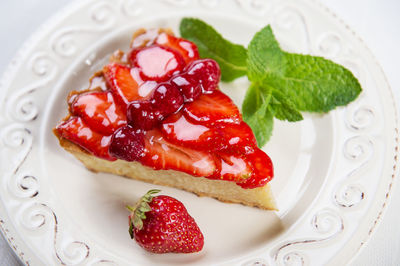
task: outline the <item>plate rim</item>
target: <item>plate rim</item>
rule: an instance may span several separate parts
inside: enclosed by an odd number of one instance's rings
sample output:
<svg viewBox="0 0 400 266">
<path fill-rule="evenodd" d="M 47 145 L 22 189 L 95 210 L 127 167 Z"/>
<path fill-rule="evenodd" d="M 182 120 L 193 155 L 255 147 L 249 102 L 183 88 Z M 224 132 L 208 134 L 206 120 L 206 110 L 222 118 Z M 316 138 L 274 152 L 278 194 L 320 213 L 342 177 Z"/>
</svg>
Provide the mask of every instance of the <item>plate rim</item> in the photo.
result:
<svg viewBox="0 0 400 266">
<path fill-rule="evenodd" d="M 366 237 L 358 243 L 359 245 L 353 257 L 349 260 L 349 264 L 353 262 L 362 252 L 369 242 L 372 236 L 376 232 L 376 228 L 380 225 L 389 207 L 394 188 L 398 185 L 399 182 L 396 177 L 400 175 L 398 164 L 399 166 L 400 144 L 400 122 L 399 117 L 400 113 L 399 108 L 400 103 L 396 103 L 396 98 L 391 85 L 380 63 L 375 55 L 358 33 L 339 16 L 331 9 L 318 0 L 309 0 L 315 3 L 319 8 L 332 17 L 345 27 L 346 30 L 352 34 L 367 51 L 370 55 L 381 74 L 388 88 L 388 92 L 390 93 L 391 102 L 394 110 L 394 141 L 395 147 L 392 147 L 395 151 L 393 159 L 393 165 L 392 169 L 391 180 L 386 190 L 384 202 L 383 203 L 370 226 Z"/>
</svg>

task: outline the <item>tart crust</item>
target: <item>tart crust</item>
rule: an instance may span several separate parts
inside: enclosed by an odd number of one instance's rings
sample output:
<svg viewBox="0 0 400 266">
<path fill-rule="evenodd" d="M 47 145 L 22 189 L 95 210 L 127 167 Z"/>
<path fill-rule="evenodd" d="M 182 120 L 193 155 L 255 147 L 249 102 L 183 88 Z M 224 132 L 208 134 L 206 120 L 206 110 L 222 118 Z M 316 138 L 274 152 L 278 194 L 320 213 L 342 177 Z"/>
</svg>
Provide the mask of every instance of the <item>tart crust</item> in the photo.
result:
<svg viewBox="0 0 400 266">
<path fill-rule="evenodd" d="M 264 186 L 252 189 L 244 189 L 230 181 L 220 180 L 213 180 L 202 177 L 196 177 L 179 171 L 171 170 L 155 170 L 149 167 L 145 166 L 138 162 L 130 162 L 122 160 L 110 161 L 102 159 L 92 155 L 77 145 L 62 137 L 54 130 L 55 135 L 57 136 L 62 147 L 73 155 L 80 161 L 90 170 L 94 172 L 103 172 L 110 173 L 150 183 L 172 187 L 195 193 L 199 196 L 206 196 L 218 199 L 223 202 L 232 203 L 239 203 L 248 206 L 256 207 L 269 210 L 277 210 L 274 198 L 269 183 Z"/>
</svg>

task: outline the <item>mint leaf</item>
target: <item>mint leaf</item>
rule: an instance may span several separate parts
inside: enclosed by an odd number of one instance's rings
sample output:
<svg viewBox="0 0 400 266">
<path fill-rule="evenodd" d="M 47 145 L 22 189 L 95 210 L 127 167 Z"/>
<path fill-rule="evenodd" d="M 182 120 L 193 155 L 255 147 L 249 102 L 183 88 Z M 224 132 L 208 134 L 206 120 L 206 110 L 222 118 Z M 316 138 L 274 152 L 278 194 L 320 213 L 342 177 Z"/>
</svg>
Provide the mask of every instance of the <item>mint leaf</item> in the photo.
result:
<svg viewBox="0 0 400 266">
<path fill-rule="evenodd" d="M 191 18 L 182 18 L 180 25 L 180 33 L 182 37 L 195 43 L 198 47 L 199 53 L 202 58 L 211 58 L 218 62 L 221 69 L 221 80 L 226 82 L 231 81 L 239 77 L 246 75 L 247 68 L 246 63 L 247 55 L 247 51 L 242 45 L 234 44 L 224 38 L 212 27 L 199 19 Z"/>
<path fill-rule="evenodd" d="M 361 86 L 358 81 L 351 72 L 342 66 L 321 57 L 305 55 L 285 53 L 286 63 L 285 74 L 276 79 L 275 75 L 273 79 L 266 77 L 270 81 L 265 81 L 281 89 L 292 101 L 299 110 L 313 112 L 327 112 L 338 106 L 342 106 L 346 105 L 355 99 L 361 92 Z"/>
<path fill-rule="evenodd" d="M 301 111 L 322 112 L 327 112 L 338 106 L 343 106 L 354 100 L 361 93 L 361 87 L 358 81 L 351 72 L 342 66 L 321 57 L 306 55 L 288 53 L 281 50 L 273 34 L 271 26 L 265 27 L 254 36 L 248 47 L 248 75 L 250 80 L 257 83 L 261 86 L 269 86 L 274 90 L 279 91 L 293 103 L 294 107 Z"/>
<path fill-rule="evenodd" d="M 272 133 L 273 125 L 273 115 L 269 108 L 271 99 L 271 94 L 268 90 L 264 90 L 255 86 L 250 86 L 246 94 L 243 104 L 243 109 L 242 109 L 244 121 L 251 127 L 256 138 L 258 146 L 261 147 L 268 141 Z"/>
<path fill-rule="evenodd" d="M 274 37 L 270 26 L 267 26 L 255 34 L 248 47 L 248 56 L 247 61 L 248 73 L 247 73 L 249 80 L 255 82 L 263 80 L 266 73 L 270 73 L 272 75 L 282 76 L 284 73 L 286 62 L 285 54 L 281 49 L 278 42 Z"/>
<path fill-rule="evenodd" d="M 253 84 L 248 88 L 242 106 L 242 111 L 244 120 L 245 120 L 251 117 L 265 102 L 269 104 L 271 96 L 270 92 L 263 90 Z"/>
<path fill-rule="evenodd" d="M 281 120 L 286 120 L 291 122 L 303 120 L 303 118 L 300 112 L 296 109 L 291 101 L 280 92 L 272 89 L 273 88 L 258 87 L 252 84 L 247 91 L 242 107 L 243 119 L 252 129 L 255 135 L 259 147 L 261 147 L 267 143 L 272 134 L 273 124 L 273 116 Z"/>
<path fill-rule="evenodd" d="M 257 145 L 260 147 L 264 146 L 268 141 L 270 138 L 272 134 L 273 126 L 273 116 L 268 107 L 268 102 L 264 102 L 257 111 L 246 120 L 245 121 L 252 129 L 257 141 Z"/>
<path fill-rule="evenodd" d="M 272 98 L 270 103 L 270 107 L 273 111 L 272 112 L 274 116 L 278 119 L 282 120 L 286 120 L 290 122 L 294 122 L 303 120 L 303 117 L 301 113 L 296 109 L 296 107 L 288 97 L 279 91 L 277 90 L 272 90 Z"/>
</svg>

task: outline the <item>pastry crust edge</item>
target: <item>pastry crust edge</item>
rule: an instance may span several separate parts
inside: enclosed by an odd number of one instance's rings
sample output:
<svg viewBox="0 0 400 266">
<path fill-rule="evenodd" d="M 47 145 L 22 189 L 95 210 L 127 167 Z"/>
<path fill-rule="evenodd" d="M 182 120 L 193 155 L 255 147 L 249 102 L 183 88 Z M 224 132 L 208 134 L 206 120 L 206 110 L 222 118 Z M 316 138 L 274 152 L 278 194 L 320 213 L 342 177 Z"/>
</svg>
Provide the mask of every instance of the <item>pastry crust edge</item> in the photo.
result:
<svg viewBox="0 0 400 266">
<path fill-rule="evenodd" d="M 267 210 L 278 210 L 275 201 L 271 188 L 269 183 L 261 187 L 250 189 L 246 189 L 242 188 L 235 183 L 230 181 L 208 179 L 204 177 L 196 177 L 179 171 L 171 170 L 155 170 L 138 162 L 130 162 L 118 159 L 114 161 L 110 161 L 96 157 L 72 142 L 60 136 L 55 128 L 53 131 L 59 141 L 61 147 L 73 155 L 77 159 L 83 163 L 85 167 L 93 172 L 102 172 L 109 173 L 149 183 L 177 188 L 193 193 L 199 196 L 204 196 L 211 197 L 226 203 L 236 203 L 252 207 L 256 207 Z"/>
</svg>

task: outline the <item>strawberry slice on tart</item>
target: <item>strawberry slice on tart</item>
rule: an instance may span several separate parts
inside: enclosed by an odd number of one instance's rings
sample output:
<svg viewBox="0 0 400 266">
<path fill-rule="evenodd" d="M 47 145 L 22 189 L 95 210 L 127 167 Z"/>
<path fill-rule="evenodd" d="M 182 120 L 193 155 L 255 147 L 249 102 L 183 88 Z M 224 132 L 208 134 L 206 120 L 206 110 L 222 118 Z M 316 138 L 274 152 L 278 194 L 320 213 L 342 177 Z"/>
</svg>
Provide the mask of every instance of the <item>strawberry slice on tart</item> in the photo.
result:
<svg viewBox="0 0 400 266">
<path fill-rule="evenodd" d="M 203 94 L 195 101 L 189 104 L 185 105 L 184 109 L 184 113 L 186 117 L 196 123 L 211 126 L 215 124 L 224 123 L 234 123 L 239 124 L 242 120 L 241 114 L 236 106 L 230 98 L 222 92 L 218 90 L 214 90 L 211 94 Z"/>
<path fill-rule="evenodd" d="M 168 47 L 173 49 L 179 52 L 182 56 L 186 64 L 190 63 L 191 62 L 200 58 L 199 53 L 197 47 L 194 43 L 184 39 L 172 35 L 165 32 L 163 32 L 159 34 L 155 40 L 155 43 L 161 46 Z"/>
<path fill-rule="evenodd" d="M 144 81 L 136 74 L 138 70 L 121 64 L 115 63 L 111 63 L 103 67 L 103 72 L 109 89 L 113 94 L 116 99 L 119 103 L 121 107 L 125 110 L 128 103 L 134 100 L 143 98 L 139 93 L 139 87 Z"/>
<path fill-rule="evenodd" d="M 258 148 L 253 132 L 243 120 L 239 110 L 230 98 L 218 89 L 221 72 L 217 63 L 210 59 L 199 59 L 197 48 L 192 42 L 173 36 L 168 30 L 150 31 L 143 30 L 136 34 L 127 57 L 118 52 L 118 58 L 128 58 L 127 62 L 112 62 L 105 66 L 100 74 L 95 75 L 105 80 L 106 88 L 71 93 L 69 101 L 70 113 L 54 130 L 60 141 L 61 146 L 73 154 L 88 168 L 96 171 L 109 172 L 152 183 L 171 186 L 218 199 L 225 202 L 231 202 L 268 209 L 276 209 L 273 197 L 268 183 L 273 178 L 273 165 L 268 155 Z"/>
<path fill-rule="evenodd" d="M 247 154 L 253 151 L 257 145 L 255 137 L 250 127 L 246 123 L 242 121 L 238 124 L 230 123 L 217 124 L 212 126 L 207 126 L 203 124 L 197 124 L 186 118 L 182 111 L 170 116 L 163 121 L 161 125 L 161 131 L 164 137 L 170 141 L 179 145 L 180 144 L 194 149 L 218 152 L 225 152 L 235 154 Z"/>
<path fill-rule="evenodd" d="M 111 140 L 111 136 L 103 135 L 94 131 L 85 123 L 81 117 L 77 117 L 75 116 L 63 121 L 55 127 L 55 132 L 58 137 L 68 140 L 74 143 L 91 154 L 100 158 L 112 161 L 117 159 L 113 157 L 109 154 L 109 147 Z"/>
<path fill-rule="evenodd" d="M 183 145 L 176 145 L 166 140 L 158 129 L 154 129 L 145 133 L 145 149 L 143 158 L 140 159 L 140 162 L 154 169 L 158 170 L 162 169 L 167 170 L 178 170 L 196 176 L 201 176 L 206 177 L 214 175 L 216 168 L 213 155 L 207 152 L 186 147 Z"/>
<path fill-rule="evenodd" d="M 116 104 L 113 95 L 110 91 L 96 91 L 80 94 L 73 94 L 70 98 L 70 110 L 71 114 L 81 117 L 89 127 L 98 132 L 106 135 L 110 135 L 122 126 L 126 125 L 126 115 L 122 110 L 120 105 Z"/>
</svg>

